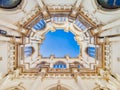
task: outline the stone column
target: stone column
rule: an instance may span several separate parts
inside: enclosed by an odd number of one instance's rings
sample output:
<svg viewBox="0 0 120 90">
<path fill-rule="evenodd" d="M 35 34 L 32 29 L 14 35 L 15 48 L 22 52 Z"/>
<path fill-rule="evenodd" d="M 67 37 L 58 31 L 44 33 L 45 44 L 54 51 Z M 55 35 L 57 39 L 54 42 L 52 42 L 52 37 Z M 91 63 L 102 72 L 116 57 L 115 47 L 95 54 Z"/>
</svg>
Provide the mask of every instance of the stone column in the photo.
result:
<svg viewBox="0 0 120 90">
<path fill-rule="evenodd" d="M 42 13 L 43 13 L 44 17 L 48 17 L 49 15 L 46 7 L 41 0 L 37 0 L 38 3 Z"/>
<path fill-rule="evenodd" d="M 51 61 L 50 66 L 50 68 L 53 68 L 53 63 Z"/>
<path fill-rule="evenodd" d="M 0 20 L 0 25 L 2 25 L 4 27 L 9 28 L 9 29 L 17 32 L 22 34 L 26 34 L 26 33 L 28 30 L 24 28 L 22 28 L 13 24 Z"/>
<path fill-rule="evenodd" d="M 8 42 L 15 43 L 15 42 L 18 43 L 22 43 L 22 39 L 21 38 L 17 38 L 11 37 L 0 36 L 0 41 Z"/>
<path fill-rule="evenodd" d="M 77 13 L 78 13 L 80 4 L 81 4 L 82 0 L 77 0 L 76 4 L 74 6 L 72 11 L 70 15 L 72 17 L 76 17 Z"/>
</svg>

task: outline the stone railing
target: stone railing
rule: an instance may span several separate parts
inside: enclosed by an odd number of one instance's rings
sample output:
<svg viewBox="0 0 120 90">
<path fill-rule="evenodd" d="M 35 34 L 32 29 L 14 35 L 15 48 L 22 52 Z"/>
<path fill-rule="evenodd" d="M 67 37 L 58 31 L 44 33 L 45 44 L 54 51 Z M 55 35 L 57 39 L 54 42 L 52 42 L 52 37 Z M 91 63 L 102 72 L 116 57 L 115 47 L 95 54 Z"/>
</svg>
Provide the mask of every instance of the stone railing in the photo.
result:
<svg viewBox="0 0 120 90">
<path fill-rule="evenodd" d="M 105 47 L 105 65 L 106 69 L 110 71 L 111 69 L 111 44 L 106 44 Z"/>
<path fill-rule="evenodd" d="M 47 5 L 49 11 L 52 12 L 70 12 L 72 8 L 72 5 Z"/>
<path fill-rule="evenodd" d="M 15 45 L 11 44 L 8 45 L 10 45 L 8 51 L 9 49 L 9 57 L 8 55 L 9 61 L 8 62 L 9 66 L 9 70 L 12 71 L 13 71 L 16 66 L 16 58 L 17 60 L 16 49 L 17 49 Z"/>
<path fill-rule="evenodd" d="M 64 73 L 70 72 L 70 69 L 57 69 L 52 68 L 48 69 L 48 72 L 51 73 L 57 73 L 66 72 Z"/>
</svg>

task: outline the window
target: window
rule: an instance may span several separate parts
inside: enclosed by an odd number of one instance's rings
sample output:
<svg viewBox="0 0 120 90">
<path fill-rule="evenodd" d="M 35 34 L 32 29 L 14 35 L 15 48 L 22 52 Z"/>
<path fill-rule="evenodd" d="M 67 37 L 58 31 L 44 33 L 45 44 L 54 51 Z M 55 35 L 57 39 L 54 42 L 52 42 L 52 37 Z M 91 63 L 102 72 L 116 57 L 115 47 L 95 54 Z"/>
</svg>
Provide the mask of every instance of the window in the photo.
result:
<svg viewBox="0 0 120 90">
<path fill-rule="evenodd" d="M 33 26 L 34 29 L 36 30 L 40 30 L 44 28 L 45 28 L 46 24 L 44 20 L 42 18 L 38 23 Z"/>
<path fill-rule="evenodd" d="M 9 9 L 11 9 L 16 7 L 20 4 L 22 0 L 0 0 L 0 8 Z"/>
<path fill-rule="evenodd" d="M 57 62 L 59 63 L 54 64 L 53 68 L 57 68 L 61 69 L 62 68 L 66 68 L 66 64 L 62 62 Z"/>
<path fill-rule="evenodd" d="M 88 47 L 87 50 L 88 55 L 91 57 L 95 58 L 96 56 L 96 48 L 94 47 Z"/>
<path fill-rule="evenodd" d="M 33 47 L 29 46 L 26 46 L 24 49 L 24 53 L 26 57 L 31 56 L 33 52 Z"/>
<path fill-rule="evenodd" d="M 115 9 L 120 8 L 120 0 L 97 0 L 98 4 L 102 6 L 101 7 L 108 9 Z"/>
</svg>

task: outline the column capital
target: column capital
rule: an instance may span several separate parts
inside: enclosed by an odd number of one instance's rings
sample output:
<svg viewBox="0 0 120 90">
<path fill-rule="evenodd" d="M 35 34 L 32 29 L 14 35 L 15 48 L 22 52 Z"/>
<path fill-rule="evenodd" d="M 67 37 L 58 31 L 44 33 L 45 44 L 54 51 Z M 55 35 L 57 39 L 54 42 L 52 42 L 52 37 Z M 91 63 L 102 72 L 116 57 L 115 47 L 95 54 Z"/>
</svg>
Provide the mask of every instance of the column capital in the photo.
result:
<svg viewBox="0 0 120 90">
<path fill-rule="evenodd" d="M 70 15 L 70 16 L 75 18 L 77 16 L 77 12 L 78 13 L 80 8 L 79 8 L 82 1 L 83 0 L 77 0 L 74 6 Z"/>
<path fill-rule="evenodd" d="M 46 5 L 40 0 L 36 0 L 38 3 L 43 15 L 45 18 L 49 17 L 49 15 Z"/>
</svg>

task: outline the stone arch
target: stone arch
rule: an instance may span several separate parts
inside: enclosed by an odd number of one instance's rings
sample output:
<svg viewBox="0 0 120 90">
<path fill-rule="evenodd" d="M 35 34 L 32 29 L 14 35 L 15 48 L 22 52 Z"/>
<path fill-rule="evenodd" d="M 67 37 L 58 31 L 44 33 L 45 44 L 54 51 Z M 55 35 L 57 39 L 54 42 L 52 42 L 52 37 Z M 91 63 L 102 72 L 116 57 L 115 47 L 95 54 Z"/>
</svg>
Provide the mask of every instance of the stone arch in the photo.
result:
<svg viewBox="0 0 120 90">
<path fill-rule="evenodd" d="M 55 68 L 66 68 L 66 63 L 65 63 L 62 61 L 58 61 L 54 63 L 53 66 Z"/>
<path fill-rule="evenodd" d="M 60 86 L 64 88 L 66 90 L 75 90 L 73 88 L 69 86 L 64 84 L 60 84 Z M 57 87 L 57 83 L 55 84 L 49 85 L 49 86 L 44 89 L 46 90 L 52 90 L 52 88 Z M 62 89 L 61 88 L 61 90 L 62 90 Z"/>
<path fill-rule="evenodd" d="M 27 90 L 22 86 L 15 86 L 11 87 L 4 89 L 5 90 Z"/>
</svg>

